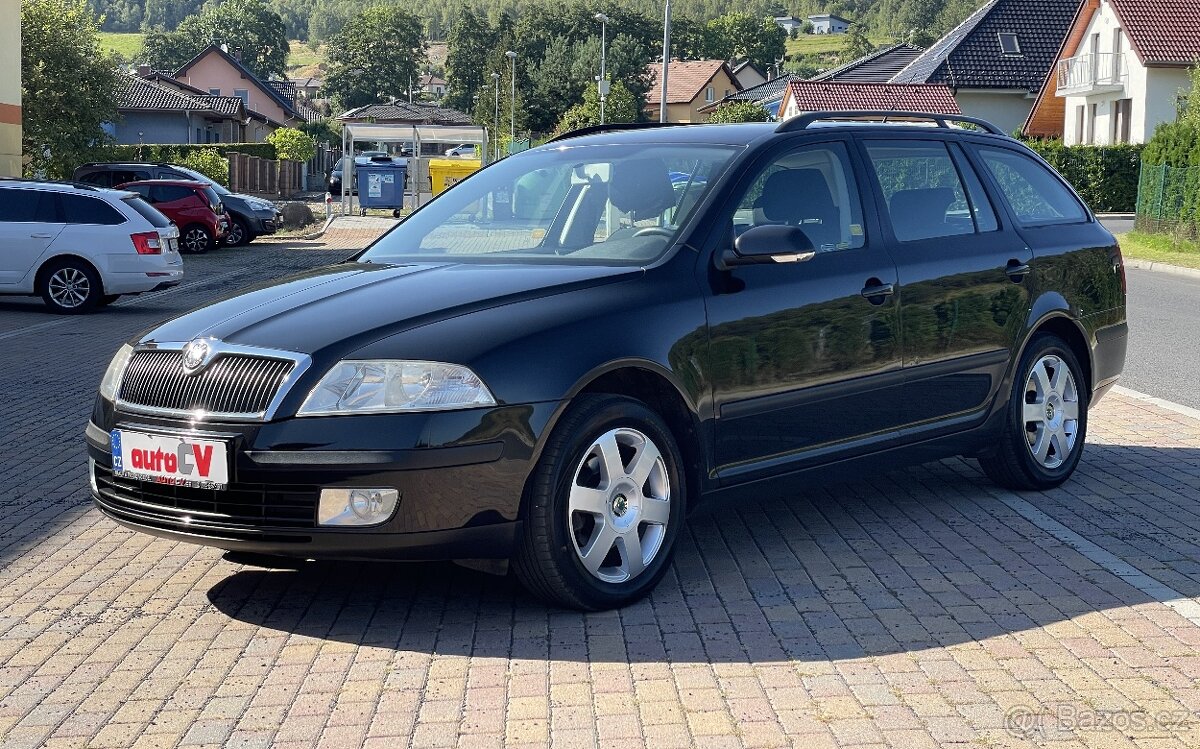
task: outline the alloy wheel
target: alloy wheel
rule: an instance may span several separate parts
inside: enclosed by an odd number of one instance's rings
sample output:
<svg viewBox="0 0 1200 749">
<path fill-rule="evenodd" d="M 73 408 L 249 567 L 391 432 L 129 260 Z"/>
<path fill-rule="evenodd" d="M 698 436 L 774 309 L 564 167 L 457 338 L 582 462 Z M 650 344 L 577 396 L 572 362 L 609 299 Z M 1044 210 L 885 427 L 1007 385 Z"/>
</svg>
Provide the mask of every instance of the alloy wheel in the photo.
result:
<svg viewBox="0 0 1200 749">
<path fill-rule="evenodd" d="M 90 281 L 85 273 L 75 267 L 64 267 L 53 273 L 48 280 L 48 290 L 50 296 L 56 304 L 65 309 L 74 309 L 86 303 L 92 292 Z"/>
<path fill-rule="evenodd" d="M 227 239 L 227 243 L 232 246 L 237 246 L 241 244 L 245 235 L 244 229 L 240 221 L 234 220 L 229 229 L 229 233 Z"/>
<path fill-rule="evenodd" d="M 1044 468 L 1053 470 L 1061 467 L 1075 447 L 1079 426 L 1079 396 L 1075 379 L 1065 361 L 1056 355 L 1046 354 L 1035 363 L 1027 380 L 1022 414 L 1028 447 L 1035 461 Z"/>
<path fill-rule="evenodd" d="M 606 583 L 622 583 L 636 578 L 653 562 L 662 548 L 671 509 L 671 488 L 666 465 L 660 450 L 648 436 L 633 428 L 616 428 L 598 437 L 586 451 L 574 473 L 568 501 L 569 527 L 574 548 L 585 569 L 593 576 Z"/>
<path fill-rule="evenodd" d="M 209 241 L 209 237 L 203 229 L 197 228 L 192 228 L 185 233 L 183 239 L 183 244 L 188 252 L 197 253 L 201 253 L 207 250 Z"/>
</svg>

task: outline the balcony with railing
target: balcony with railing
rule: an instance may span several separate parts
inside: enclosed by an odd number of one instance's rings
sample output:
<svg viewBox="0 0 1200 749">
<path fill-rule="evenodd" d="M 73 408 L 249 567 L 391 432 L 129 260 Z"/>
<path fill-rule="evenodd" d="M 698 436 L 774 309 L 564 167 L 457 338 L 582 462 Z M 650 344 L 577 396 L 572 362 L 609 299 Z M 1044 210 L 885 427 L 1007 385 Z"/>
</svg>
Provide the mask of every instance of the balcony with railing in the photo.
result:
<svg viewBox="0 0 1200 749">
<path fill-rule="evenodd" d="M 1060 61 L 1057 66 L 1057 92 L 1058 96 L 1081 95 L 1119 91 L 1124 87 L 1127 74 L 1123 53 L 1088 53 Z"/>
</svg>

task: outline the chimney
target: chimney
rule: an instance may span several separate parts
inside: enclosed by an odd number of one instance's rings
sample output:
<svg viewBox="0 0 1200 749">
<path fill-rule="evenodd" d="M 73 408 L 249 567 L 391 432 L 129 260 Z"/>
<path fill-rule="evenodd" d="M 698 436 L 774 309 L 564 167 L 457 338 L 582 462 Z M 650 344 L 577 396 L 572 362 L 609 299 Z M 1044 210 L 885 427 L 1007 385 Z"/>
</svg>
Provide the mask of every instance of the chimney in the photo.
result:
<svg viewBox="0 0 1200 749">
<path fill-rule="evenodd" d="M 139 64 L 137 67 L 137 75 L 142 78 L 146 78 L 150 77 L 152 73 L 152 69 L 150 65 L 146 64 Z"/>
</svg>

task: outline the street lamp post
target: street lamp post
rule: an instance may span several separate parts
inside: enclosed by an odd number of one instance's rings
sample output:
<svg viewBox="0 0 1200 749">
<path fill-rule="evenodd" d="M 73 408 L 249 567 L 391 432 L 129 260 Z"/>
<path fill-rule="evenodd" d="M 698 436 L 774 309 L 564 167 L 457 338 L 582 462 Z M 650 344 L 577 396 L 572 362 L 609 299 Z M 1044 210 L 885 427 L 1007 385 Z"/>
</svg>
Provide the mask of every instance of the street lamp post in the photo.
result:
<svg viewBox="0 0 1200 749">
<path fill-rule="evenodd" d="M 660 110 L 659 123 L 667 123 L 667 89 L 670 54 L 671 22 L 671 0 L 665 0 L 663 48 L 661 77 Z"/>
<path fill-rule="evenodd" d="M 598 80 L 599 106 L 599 118 L 600 124 L 605 124 L 605 106 L 608 89 L 608 83 L 606 73 L 606 26 L 609 19 L 604 13 L 599 12 L 593 17 L 601 22 L 602 26 L 600 73 Z"/>
<path fill-rule="evenodd" d="M 494 101 L 494 125 L 493 129 L 494 137 L 494 161 L 499 161 L 499 139 L 498 135 L 499 119 L 499 85 L 500 74 L 494 71 L 490 74 L 493 81 L 495 103 Z"/>
<path fill-rule="evenodd" d="M 510 144 L 509 149 L 511 154 L 515 137 L 515 60 L 518 54 L 510 50 L 504 54 L 511 60 L 511 79 L 510 102 Z"/>
</svg>

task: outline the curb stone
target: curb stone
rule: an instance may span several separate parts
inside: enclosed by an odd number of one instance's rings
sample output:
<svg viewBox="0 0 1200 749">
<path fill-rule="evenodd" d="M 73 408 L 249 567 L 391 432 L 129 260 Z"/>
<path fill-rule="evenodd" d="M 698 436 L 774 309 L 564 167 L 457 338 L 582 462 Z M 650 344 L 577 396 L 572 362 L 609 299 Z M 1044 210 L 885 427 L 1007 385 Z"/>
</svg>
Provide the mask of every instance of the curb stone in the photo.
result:
<svg viewBox="0 0 1200 749">
<path fill-rule="evenodd" d="M 1126 267 L 1136 269 L 1148 270 L 1180 276 L 1200 279 L 1200 269 L 1193 269 L 1166 263 L 1125 258 L 1124 262 Z"/>
</svg>

